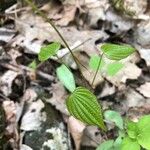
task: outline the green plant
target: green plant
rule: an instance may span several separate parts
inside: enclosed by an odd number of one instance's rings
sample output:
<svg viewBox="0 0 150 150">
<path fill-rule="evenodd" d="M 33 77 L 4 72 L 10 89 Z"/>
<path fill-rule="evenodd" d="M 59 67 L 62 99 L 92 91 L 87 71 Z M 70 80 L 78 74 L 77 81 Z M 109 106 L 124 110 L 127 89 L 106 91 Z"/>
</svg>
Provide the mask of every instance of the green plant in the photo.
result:
<svg viewBox="0 0 150 150">
<path fill-rule="evenodd" d="M 103 120 L 101 108 L 99 104 L 95 95 L 85 87 L 76 87 L 74 77 L 68 66 L 67 66 L 62 61 L 63 65 L 62 65 L 56 69 L 57 75 L 60 80 L 64 85 L 72 94 L 67 98 L 66 102 L 68 110 L 74 117 L 85 123 L 89 125 L 95 125 L 99 127 L 104 130 L 106 130 L 106 128 Z M 92 86 L 99 70 L 105 68 L 105 61 L 103 61 L 103 55 L 114 62 L 107 64 L 106 71 L 111 76 L 115 75 L 123 66 L 123 65 L 120 61 L 135 52 L 134 48 L 128 45 L 121 45 L 115 44 L 107 43 L 102 45 L 101 49 L 102 53 L 101 57 L 97 56 L 93 56 L 90 61 L 90 67 L 96 70 L 95 76 L 93 77 Z M 148 123 L 149 119 L 143 117 L 133 128 L 130 124 L 131 132 L 127 130 L 129 135 L 125 137 L 122 143 L 122 138 L 124 134 L 121 133 L 118 138 L 114 141 L 108 141 L 104 144 L 101 145 L 99 150 L 113 150 L 111 149 L 118 150 L 125 150 L 129 149 L 130 145 L 132 144 L 132 150 L 137 150 L 141 146 L 149 149 L 150 144 L 149 137 L 149 130 Z M 68 49 L 79 69 L 81 64 L 75 56 L 71 50 L 68 44 L 51 20 L 48 19 L 46 15 L 39 10 L 30 0 L 26 0 L 31 7 L 42 17 L 51 25 L 58 34 L 64 43 L 64 44 Z M 59 43 L 52 43 L 52 44 L 42 47 L 39 56 L 39 61 L 45 61 L 51 57 L 57 55 L 57 51 L 61 48 Z M 112 121 L 123 131 L 123 125 L 121 117 L 115 111 L 110 111 L 105 114 L 106 119 L 110 119 Z M 107 149 L 105 145 L 110 145 Z M 84 77 L 83 80 L 84 82 Z M 133 124 L 135 123 L 130 123 Z M 81 73 L 82 76 L 82 72 Z"/>
<path fill-rule="evenodd" d="M 118 112 L 107 110 L 109 111 L 105 111 L 104 115 L 106 120 L 108 121 L 108 120 L 115 123 L 116 127 L 118 127 L 119 136 L 118 137 L 116 140 L 109 140 L 104 142 L 97 147 L 97 150 L 141 150 L 141 148 L 148 150 L 150 150 L 150 125 L 149 127 L 150 119 L 150 115 L 146 115 L 140 118 L 138 122 L 134 122 L 129 120 L 125 123 L 124 124 L 126 124 L 124 128 L 123 126 L 123 120 Z"/>
</svg>

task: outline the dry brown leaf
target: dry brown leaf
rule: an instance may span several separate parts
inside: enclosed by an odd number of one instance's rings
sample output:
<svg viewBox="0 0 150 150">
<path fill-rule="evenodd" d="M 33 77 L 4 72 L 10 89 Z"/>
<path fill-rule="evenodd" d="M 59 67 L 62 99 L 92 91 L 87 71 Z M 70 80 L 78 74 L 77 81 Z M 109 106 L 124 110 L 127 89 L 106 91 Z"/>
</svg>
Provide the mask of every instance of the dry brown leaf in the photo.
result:
<svg viewBox="0 0 150 150">
<path fill-rule="evenodd" d="M 142 47 L 140 48 L 145 48 L 150 49 L 150 20 L 146 20 L 148 21 L 142 21 L 138 24 L 137 25 L 137 26 L 134 31 L 134 38 L 135 42 L 141 45 Z"/>
<path fill-rule="evenodd" d="M 122 70 L 119 71 L 116 75 L 112 77 L 105 75 L 103 76 L 114 85 L 120 88 L 123 88 L 121 87 L 125 86 L 126 80 L 129 79 L 136 79 L 141 75 L 142 71 L 141 69 L 137 67 L 134 63 L 128 62 L 126 62 L 124 68 L 123 66 Z"/>
<path fill-rule="evenodd" d="M 21 129 L 25 131 L 31 131 L 40 129 L 40 124 L 41 126 L 42 121 L 46 120 L 46 115 L 43 111 L 42 113 L 42 110 L 44 107 L 45 106 L 43 102 L 42 103 L 42 99 L 41 101 L 40 99 L 36 101 L 31 103 L 28 103 L 26 112 L 25 113 L 22 118 L 21 123 L 20 129 Z"/>
<path fill-rule="evenodd" d="M 82 143 L 83 146 L 97 147 L 99 144 L 100 143 L 104 140 L 103 139 L 100 132 L 102 132 L 97 128 L 99 127 L 91 126 L 87 126 L 87 127 L 84 132 Z"/>
<path fill-rule="evenodd" d="M 34 150 L 32 148 L 24 144 L 22 144 L 20 148 L 20 150 Z"/>
<path fill-rule="evenodd" d="M 47 102 L 51 104 L 56 107 L 56 109 L 60 111 L 62 113 L 67 115 L 69 114 L 66 107 L 65 101 L 67 97 L 67 93 L 64 88 L 62 84 L 59 82 L 55 84 L 52 84 L 52 86 L 50 90 L 51 94 L 52 92 L 52 97 L 50 99 L 46 99 L 46 103 Z"/>
<path fill-rule="evenodd" d="M 0 79 L 0 91 L 2 91 L 5 96 L 9 96 L 12 92 L 12 85 L 14 80 L 18 75 L 20 73 L 10 70 L 9 70 L 5 72 Z"/>
<path fill-rule="evenodd" d="M 137 44 L 134 44 L 139 53 L 142 59 L 143 58 L 144 59 L 148 67 L 149 66 L 150 66 L 150 46 L 148 46 L 149 48 L 144 48 L 141 46 Z M 146 35 L 147 35 L 147 34 L 146 33 Z M 144 39 L 143 38 L 143 40 L 144 40 Z"/>
<path fill-rule="evenodd" d="M 7 125 L 6 130 L 6 135 L 11 138 L 9 140 L 13 147 L 16 148 L 18 147 L 18 143 L 17 145 L 19 138 L 19 136 L 17 128 L 17 120 L 15 119 L 17 119 L 16 115 L 17 117 L 17 109 L 15 103 L 12 101 L 4 101 L 3 104 L 2 103 L 6 116 Z"/>
<path fill-rule="evenodd" d="M 138 88 L 137 89 L 140 93 L 144 95 L 145 97 L 150 98 L 150 82 L 146 82 L 146 83 L 142 85 Z"/>
<path fill-rule="evenodd" d="M 6 42 L 10 42 L 10 41 L 13 37 L 14 36 L 16 31 L 13 29 L 8 29 L 4 27 L 1 27 L 0 30 L 0 41 Z"/>
<path fill-rule="evenodd" d="M 132 89 L 128 89 L 128 91 L 126 93 L 126 99 L 125 97 L 126 101 L 124 101 L 127 107 L 139 107 L 145 105 L 146 101 L 143 96 L 139 94 L 139 93 Z"/>
<path fill-rule="evenodd" d="M 86 127 L 86 125 L 73 117 L 72 115 L 70 118 L 69 116 L 68 122 L 68 126 L 70 130 L 70 132 L 72 136 L 75 143 L 76 150 L 80 150 L 80 145 L 81 143 L 84 130 Z"/>
<path fill-rule="evenodd" d="M 75 6 L 71 5 L 67 6 L 64 6 L 64 12 L 62 18 L 56 22 L 56 25 L 65 26 L 66 26 L 72 21 L 75 19 L 75 15 L 77 8 Z"/>
</svg>

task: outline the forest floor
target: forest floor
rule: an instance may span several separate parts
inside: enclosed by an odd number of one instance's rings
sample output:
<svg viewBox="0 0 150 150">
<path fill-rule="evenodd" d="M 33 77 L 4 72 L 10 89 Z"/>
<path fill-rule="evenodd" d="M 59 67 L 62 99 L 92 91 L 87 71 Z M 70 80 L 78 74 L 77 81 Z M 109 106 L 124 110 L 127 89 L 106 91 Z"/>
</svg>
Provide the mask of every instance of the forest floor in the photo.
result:
<svg viewBox="0 0 150 150">
<path fill-rule="evenodd" d="M 143 115 L 150 114 L 150 14 L 148 1 L 138 0 L 139 1 L 129 0 L 125 0 L 125 3 L 116 4 L 115 0 L 110 3 L 109 0 L 64 0 L 46 1 L 35 2 L 38 7 L 49 19 L 53 21 L 62 35 L 69 45 L 75 55 L 78 59 L 85 67 L 81 66 L 80 71 L 65 45 L 51 25 L 42 17 L 37 14 L 29 5 L 25 4 L 21 6 L 19 3 L 15 3 L 8 7 L 0 8 L 0 102 L 0 149 L 27 150 L 45 150 L 49 149 L 54 150 L 71 150 L 75 148 L 78 150 L 93 150 L 102 142 L 109 139 L 115 139 L 118 135 L 118 129 L 113 123 L 107 124 L 108 130 L 105 134 L 98 127 L 92 126 L 87 126 L 70 116 L 66 108 L 65 100 L 70 93 L 59 80 L 56 73 L 57 68 L 61 66 L 62 61 L 70 67 L 75 79 L 76 86 L 85 86 L 92 91 L 97 97 L 104 111 L 109 110 L 113 110 L 119 113 L 123 119 L 129 118 L 135 121 Z M 127 44 L 131 45 L 136 48 L 136 52 L 124 60 L 123 59 L 124 67 L 114 76 L 110 76 L 105 73 L 98 72 L 95 80 L 94 85 L 90 85 L 95 74 L 95 70 L 91 69 L 89 62 L 91 57 L 102 55 L 100 47 L 104 43 Z M 38 54 L 41 48 L 45 44 L 49 44 L 54 42 L 61 42 L 61 48 L 58 53 L 59 59 L 54 57 L 42 63 L 38 60 Z M 83 73 L 84 81 L 80 72 Z"/>
</svg>

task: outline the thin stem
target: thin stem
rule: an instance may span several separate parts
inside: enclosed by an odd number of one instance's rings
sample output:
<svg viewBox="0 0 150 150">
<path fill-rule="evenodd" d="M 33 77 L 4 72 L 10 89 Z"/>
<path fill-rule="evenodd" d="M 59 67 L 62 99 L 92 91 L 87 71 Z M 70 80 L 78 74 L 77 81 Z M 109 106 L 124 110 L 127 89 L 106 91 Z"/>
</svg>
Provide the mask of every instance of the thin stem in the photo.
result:
<svg viewBox="0 0 150 150">
<path fill-rule="evenodd" d="M 42 13 L 34 3 L 30 0 L 26 0 L 26 1 L 32 8 L 34 10 L 43 18 L 50 24 L 57 33 L 61 39 L 64 43 L 66 47 L 67 47 L 72 56 L 80 71 L 82 76 L 84 77 L 81 71 L 81 69 L 76 57 L 75 56 L 72 51 L 68 44 L 62 35 L 51 20 L 48 18 L 47 17 L 44 13 Z"/>
<path fill-rule="evenodd" d="M 94 82 L 95 80 L 100 67 L 102 60 L 104 52 L 103 54 L 102 52 L 102 54 L 99 61 L 97 69 L 92 81 L 91 85 L 93 88 Z"/>
<path fill-rule="evenodd" d="M 81 46 L 85 43 L 91 39 L 92 38 L 88 38 L 88 39 L 84 41 L 72 49 L 73 50 Z M 44 62 L 40 62 L 37 66 L 36 69 L 37 69 L 42 65 L 43 65 Z M 88 70 L 86 67 L 87 66 L 85 66 L 81 63 L 80 62 L 77 58 L 78 63 L 80 63 L 84 68 Z M 61 59 L 62 61 L 62 58 L 66 56 L 68 54 L 66 54 L 60 58 L 56 55 L 57 59 Z"/>
</svg>

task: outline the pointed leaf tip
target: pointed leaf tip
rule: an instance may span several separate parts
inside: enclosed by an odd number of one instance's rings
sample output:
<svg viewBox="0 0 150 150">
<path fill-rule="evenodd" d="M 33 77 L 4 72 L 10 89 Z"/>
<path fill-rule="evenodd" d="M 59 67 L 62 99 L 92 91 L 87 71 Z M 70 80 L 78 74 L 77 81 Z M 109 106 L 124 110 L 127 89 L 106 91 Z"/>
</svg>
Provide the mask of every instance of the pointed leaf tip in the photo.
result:
<svg viewBox="0 0 150 150">
<path fill-rule="evenodd" d="M 106 130 L 106 128 L 103 121 L 102 112 L 99 104 L 94 94 L 92 93 L 87 89 L 83 87 L 77 87 L 73 92 L 67 99 L 66 103 L 68 110 L 72 116 L 73 116 L 83 122 L 89 125 L 96 125 L 101 128 L 101 129 Z"/>
</svg>

